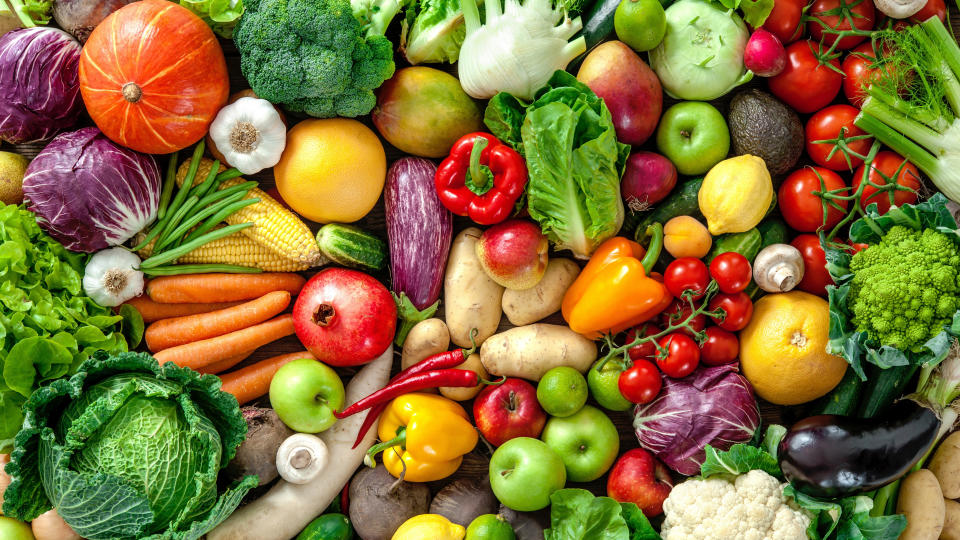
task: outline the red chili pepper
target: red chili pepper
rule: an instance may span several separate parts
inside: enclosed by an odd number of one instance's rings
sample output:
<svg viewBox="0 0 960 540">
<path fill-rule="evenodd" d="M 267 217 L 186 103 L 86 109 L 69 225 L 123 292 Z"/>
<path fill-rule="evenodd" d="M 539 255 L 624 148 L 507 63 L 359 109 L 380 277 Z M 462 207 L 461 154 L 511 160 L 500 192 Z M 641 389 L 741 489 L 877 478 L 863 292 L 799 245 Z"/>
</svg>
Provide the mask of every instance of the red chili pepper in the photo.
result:
<svg viewBox="0 0 960 540">
<path fill-rule="evenodd" d="M 515 204 L 522 194 L 527 181 L 527 170 L 522 156 L 490 134 L 479 132 L 463 136 L 452 147 L 449 155 L 438 167 L 435 177 L 435 184 L 439 198 L 444 206 L 455 214 L 469 217 L 478 224 L 491 225 L 503 221 L 513 212 Z"/>
<path fill-rule="evenodd" d="M 458 387 L 473 387 L 479 384 L 501 384 L 505 378 L 498 382 L 492 382 L 481 379 L 477 373 L 471 370 L 461 369 L 440 369 L 410 376 L 405 379 L 389 385 L 356 402 L 341 412 L 333 412 L 338 419 L 345 418 L 376 405 L 386 403 L 398 396 L 430 388 L 435 388 L 443 386 Z"/>
</svg>

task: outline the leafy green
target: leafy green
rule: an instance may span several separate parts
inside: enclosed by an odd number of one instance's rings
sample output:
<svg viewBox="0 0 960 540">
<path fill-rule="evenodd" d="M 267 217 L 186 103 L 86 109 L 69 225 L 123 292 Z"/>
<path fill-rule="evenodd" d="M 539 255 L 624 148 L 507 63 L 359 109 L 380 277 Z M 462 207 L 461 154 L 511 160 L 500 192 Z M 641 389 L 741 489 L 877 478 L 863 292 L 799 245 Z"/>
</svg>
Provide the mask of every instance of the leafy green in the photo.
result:
<svg viewBox="0 0 960 540">
<path fill-rule="evenodd" d="M 906 518 L 901 514 L 876 517 L 869 515 L 873 505 L 873 500 L 865 496 L 855 496 L 837 500 L 825 500 L 812 497 L 799 492 L 791 484 L 784 487 L 784 495 L 793 499 L 800 507 L 809 511 L 813 516 L 807 535 L 813 540 L 825 540 L 829 538 L 839 540 L 897 540 L 906 526 Z"/>
<path fill-rule="evenodd" d="M 5 0 L 0 0 L 0 13 L 7 10 L 4 9 L 5 2 L 8 2 L 13 12 L 19 19 L 23 27 L 28 28 L 48 24 L 51 18 L 53 4 L 53 0 Z"/>
<path fill-rule="evenodd" d="M 511 95 L 498 94 L 490 102 L 485 113 L 485 123 L 500 140 L 522 151 L 526 158 L 529 176 L 528 195 L 528 212 L 541 226 L 544 233 L 559 250 L 570 249 L 577 258 L 587 258 L 601 242 L 617 234 L 623 222 L 624 212 L 619 186 L 629 147 L 617 141 L 611 114 L 601 99 L 569 73 L 557 70 L 544 88 L 537 91 L 533 102 L 527 105 Z"/>
<path fill-rule="evenodd" d="M 597 497 L 588 491 L 581 489 L 562 489 L 551 494 L 551 528 L 544 531 L 544 540 L 660 540 L 660 537 L 644 515 L 634 503 L 620 503 L 609 497 Z"/>
<path fill-rule="evenodd" d="M 168 363 L 161 365 L 148 354 L 127 352 L 111 356 L 101 351 L 81 365 L 78 373 L 67 379 L 60 379 L 34 392 L 24 404 L 25 420 L 6 470 L 13 480 L 4 495 L 3 514 L 29 521 L 53 506 L 76 533 L 92 540 L 105 539 L 197 540 L 227 517 L 257 481 L 250 476 L 218 495 L 217 474 L 231 460 L 246 434 L 246 424 L 233 397 L 220 391 L 219 379 Z"/>
<path fill-rule="evenodd" d="M 404 22 L 401 36 L 400 49 L 411 64 L 430 63 L 452 63 L 458 60 L 461 46 L 466 36 L 466 29 L 460 0 L 419 0 L 408 13 L 409 17 Z"/>
<path fill-rule="evenodd" d="M 180 5 L 186 7 L 203 20 L 220 36 L 228 39 L 232 38 L 234 26 L 244 12 L 243 0 L 180 0 Z"/>
<path fill-rule="evenodd" d="M 743 18 L 752 28 L 758 28 L 763 25 L 773 9 L 774 4 L 774 0 L 714 0 L 728 9 L 733 10 L 740 9 L 743 14 Z"/>
<path fill-rule="evenodd" d="M 706 456 L 704 461 L 701 465 L 701 476 L 705 478 L 722 474 L 737 476 L 753 470 L 761 470 L 777 478 L 783 478 L 777 459 L 777 446 L 786 433 L 786 428 L 775 424 L 768 427 L 760 446 L 756 446 L 748 444 L 736 444 L 726 451 L 718 451 L 709 444 L 705 448 Z"/>
</svg>

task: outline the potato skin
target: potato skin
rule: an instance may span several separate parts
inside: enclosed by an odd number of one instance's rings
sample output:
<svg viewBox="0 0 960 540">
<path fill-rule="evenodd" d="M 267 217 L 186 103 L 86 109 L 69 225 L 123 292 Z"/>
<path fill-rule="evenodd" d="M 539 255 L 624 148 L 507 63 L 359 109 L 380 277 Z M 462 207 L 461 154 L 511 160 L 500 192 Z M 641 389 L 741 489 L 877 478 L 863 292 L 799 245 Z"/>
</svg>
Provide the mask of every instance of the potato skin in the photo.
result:
<svg viewBox="0 0 960 540">
<path fill-rule="evenodd" d="M 444 279 L 444 302 L 445 318 L 452 342 L 460 347 L 471 348 L 470 332 L 474 328 L 478 329 L 474 340 L 478 346 L 495 333 L 499 325 L 501 313 L 501 304 L 504 288 L 491 279 L 484 271 L 476 254 L 476 244 L 481 234 L 480 229 L 473 227 L 464 230 L 457 235 L 453 242 L 449 256 Z"/>
<path fill-rule="evenodd" d="M 510 329 L 489 338 L 481 348 L 481 359 L 488 372 L 493 375 L 524 378 L 529 380 L 538 381 L 549 369 L 560 366 L 571 366 L 582 373 L 588 370 L 597 357 L 597 348 L 594 342 L 570 330 L 567 326 L 539 323 Z"/>
<path fill-rule="evenodd" d="M 534 323 L 560 310 L 564 294 L 579 274 L 580 268 L 573 260 L 562 258 L 550 258 L 545 273 L 539 282 L 533 288 L 522 290 L 513 290 L 509 289 L 504 292 L 502 299 L 503 312 L 513 326 L 522 326 Z"/>
<path fill-rule="evenodd" d="M 957 431 L 945 438 L 933 456 L 928 466 L 930 470 L 936 477 L 940 484 L 944 497 L 948 499 L 955 499 L 960 498 L 960 431 Z"/>
<path fill-rule="evenodd" d="M 457 401 L 466 401 L 474 398 L 480 391 L 483 385 L 479 384 L 477 386 L 471 387 L 439 387 L 440 394 L 449 399 Z M 473 353 L 464 362 L 454 367 L 457 369 L 467 369 L 476 372 L 481 379 L 488 379 L 489 376 L 482 363 L 480 353 Z"/>
<path fill-rule="evenodd" d="M 945 508 L 944 499 L 938 482 L 932 471 L 925 469 L 921 469 L 908 475 L 903 481 L 897 505 L 897 512 L 905 515 L 907 519 L 907 526 L 899 540 L 938 540 L 944 526 L 945 518 Z"/>
<path fill-rule="evenodd" d="M 953 500 L 944 499 L 945 509 L 945 520 L 943 529 L 940 536 L 940 540 L 960 540 L 960 503 Z"/>
<path fill-rule="evenodd" d="M 411 366 L 430 356 L 447 351 L 450 344 L 450 335 L 446 324 L 443 320 L 436 318 L 430 318 L 417 323 L 409 332 L 402 348 L 401 368 L 406 369 Z"/>
</svg>

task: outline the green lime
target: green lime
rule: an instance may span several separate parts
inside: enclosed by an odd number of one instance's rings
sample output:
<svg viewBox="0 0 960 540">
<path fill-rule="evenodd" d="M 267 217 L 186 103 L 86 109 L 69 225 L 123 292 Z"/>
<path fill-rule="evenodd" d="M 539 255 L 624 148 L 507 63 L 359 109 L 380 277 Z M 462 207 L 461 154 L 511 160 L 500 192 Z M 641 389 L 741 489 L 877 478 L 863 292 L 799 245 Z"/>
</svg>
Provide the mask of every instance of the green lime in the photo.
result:
<svg viewBox="0 0 960 540">
<path fill-rule="evenodd" d="M 587 382 L 581 373 L 572 367 L 564 366 L 552 368 L 543 375 L 537 386 L 537 398 L 540 404 L 549 415 L 557 417 L 566 417 L 574 414 L 584 406 L 588 397 L 588 389 Z"/>
<path fill-rule="evenodd" d="M 620 359 L 614 358 L 604 364 L 602 371 L 598 371 L 599 360 L 592 366 L 588 373 L 587 379 L 590 391 L 596 401 L 604 408 L 614 411 L 624 411 L 630 409 L 633 405 L 619 391 L 618 382 L 620 374 L 624 369 Z"/>
<path fill-rule="evenodd" d="M 465 540 L 515 540 L 516 536 L 512 527 L 502 516 L 491 514 L 485 514 L 479 516 L 472 521 L 466 530 Z"/>
<path fill-rule="evenodd" d="M 296 540 L 352 540 L 354 537 L 354 532 L 349 520 L 344 514 L 335 513 L 321 515 L 314 520 L 296 537 Z"/>
<path fill-rule="evenodd" d="M 615 11 L 614 24 L 617 38 L 625 43 L 637 52 L 649 51 L 657 47 L 663 39 L 666 31 L 666 22 L 665 11 L 659 0 L 622 0 Z"/>
</svg>

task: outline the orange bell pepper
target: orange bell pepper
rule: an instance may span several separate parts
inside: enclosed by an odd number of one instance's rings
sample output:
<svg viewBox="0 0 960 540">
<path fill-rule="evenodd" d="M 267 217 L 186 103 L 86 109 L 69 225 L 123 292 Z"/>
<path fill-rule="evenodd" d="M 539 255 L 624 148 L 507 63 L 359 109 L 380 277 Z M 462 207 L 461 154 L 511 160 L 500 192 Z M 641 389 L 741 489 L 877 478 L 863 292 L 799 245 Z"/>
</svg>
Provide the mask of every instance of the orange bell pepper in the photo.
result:
<svg viewBox="0 0 960 540">
<path fill-rule="evenodd" d="M 650 275 L 650 270 L 660 255 L 663 241 L 663 230 L 661 225 L 655 223 L 648 231 L 651 235 L 650 247 L 647 251 L 637 243 L 622 237 L 614 237 L 600 245 L 578 277 L 565 293 L 561 308 L 562 314 L 571 329 L 592 339 L 597 339 L 607 333 L 618 333 L 651 319 L 668 306 L 673 298 L 663 283 Z"/>
</svg>

